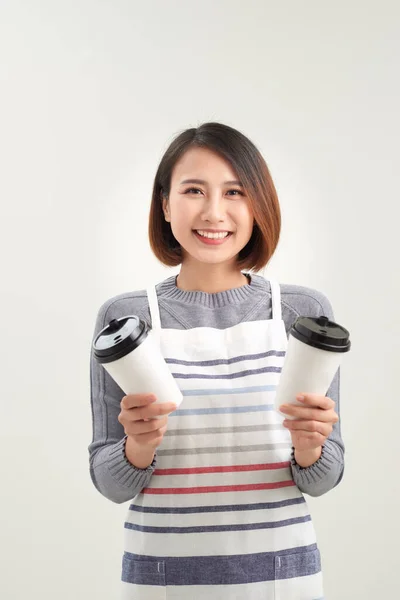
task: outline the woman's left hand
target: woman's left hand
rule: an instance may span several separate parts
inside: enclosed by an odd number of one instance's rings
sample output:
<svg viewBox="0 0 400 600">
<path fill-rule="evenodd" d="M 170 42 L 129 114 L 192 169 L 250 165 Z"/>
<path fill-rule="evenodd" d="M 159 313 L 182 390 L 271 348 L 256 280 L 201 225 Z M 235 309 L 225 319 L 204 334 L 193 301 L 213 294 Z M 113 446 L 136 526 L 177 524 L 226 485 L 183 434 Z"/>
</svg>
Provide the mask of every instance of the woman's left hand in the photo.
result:
<svg viewBox="0 0 400 600">
<path fill-rule="evenodd" d="M 294 448 L 299 451 L 307 451 L 319 448 L 323 445 L 333 429 L 333 425 L 340 419 L 334 409 L 336 403 L 328 397 L 314 394 L 302 393 L 295 398 L 303 404 L 301 406 L 292 404 L 282 405 L 280 408 L 281 412 L 295 418 L 295 420 L 290 419 L 284 420 L 283 425 L 290 431 Z"/>
</svg>

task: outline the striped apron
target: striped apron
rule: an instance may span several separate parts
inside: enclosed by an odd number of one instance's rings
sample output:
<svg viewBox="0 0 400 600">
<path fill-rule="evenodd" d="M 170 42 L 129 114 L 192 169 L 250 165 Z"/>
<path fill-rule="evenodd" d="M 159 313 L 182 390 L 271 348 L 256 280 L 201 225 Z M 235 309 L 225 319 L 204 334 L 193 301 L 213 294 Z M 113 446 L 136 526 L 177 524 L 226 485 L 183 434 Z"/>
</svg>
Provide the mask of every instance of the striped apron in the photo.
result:
<svg viewBox="0 0 400 600">
<path fill-rule="evenodd" d="M 157 465 L 150 482 L 131 502 L 125 522 L 122 567 L 122 599 L 128 600 L 319 600 L 323 597 L 320 553 L 306 500 L 293 481 L 290 464 L 291 440 L 289 431 L 281 425 L 283 418 L 274 409 L 274 399 L 287 347 L 287 335 L 281 313 L 280 286 L 271 280 L 273 319 L 241 323 L 225 329 L 198 327 L 187 330 L 161 328 L 158 303 L 154 286 L 148 289 L 152 326 L 159 337 L 161 351 L 184 396 L 182 404 L 168 419 L 168 428 L 157 451 Z"/>
</svg>

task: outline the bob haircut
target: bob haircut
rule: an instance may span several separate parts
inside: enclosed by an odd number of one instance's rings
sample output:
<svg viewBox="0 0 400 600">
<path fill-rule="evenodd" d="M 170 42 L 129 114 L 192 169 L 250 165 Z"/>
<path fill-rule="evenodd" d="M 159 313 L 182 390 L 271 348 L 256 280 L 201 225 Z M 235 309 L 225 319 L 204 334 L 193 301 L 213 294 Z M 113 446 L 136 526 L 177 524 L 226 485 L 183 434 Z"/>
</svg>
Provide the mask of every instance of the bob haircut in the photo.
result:
<svg viewBox="0 0 400 600">
<path fill-rule="evenodd" d="M 273 255 L 278 244 L 281 228 L 281 213 L 277 193 L 266 163 L 260 152 L 246 136 L 237 130 L 227 125 L 215 122 L 202 123 L 199 127 L 185 130 L 174 139 L 162 157 L 154 180 L 148 230 L 150 246 L 157 259 L 166 266 L 172 267 L 181 264 L 183 259 L 181 247 L 172 232 L 171 225 L 165 219 L 162 207 L 162 197 L 169 198 L 172 173 L 175 165 L 188 149 L 195 147 L 206 148 L 215 152 L 230 163 L 242 184 L 254 215 L 253 233 L 248 243 L 239 253 L 237 259 L 238 268 L 258 271 L 265 267 Z"/>
</svg>

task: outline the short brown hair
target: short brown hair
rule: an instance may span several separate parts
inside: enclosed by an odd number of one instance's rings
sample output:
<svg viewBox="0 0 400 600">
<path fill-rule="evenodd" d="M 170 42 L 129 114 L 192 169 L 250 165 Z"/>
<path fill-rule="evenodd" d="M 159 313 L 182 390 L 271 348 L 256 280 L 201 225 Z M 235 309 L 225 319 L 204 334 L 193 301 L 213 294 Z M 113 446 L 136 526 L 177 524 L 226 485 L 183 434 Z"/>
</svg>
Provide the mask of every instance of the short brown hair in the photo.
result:
<svg viewBox="0 0 400 600">
<path fill-rule="evenodd" d="M 162 158 L 155 176 L 149 218 L 149 226 L 148 230 L 151 249 L 160 262 L 167 266 L 176 266 L 182 263 L 182 255 L 181 246 L 173 235 L 170 223 L 165 221 L 162 205 L 162 197 L 169 197 L 172 172 L 177 162 L 189 148 L 198 147 L 210 149 L 228 161 L 237 174 L 249 199 L 255 221 L 251 239 L 238 254 L 238 268 L 258 271 L 265 267 L 274 253 L 278 244 L 281 228 L 281 213 L 277 193 L 265 160 L 254 144 L 243 134 L 230 126 L 215 122 L 202 123 L 199 127 L 185 130 L 173 140 Z"/>
</svg>

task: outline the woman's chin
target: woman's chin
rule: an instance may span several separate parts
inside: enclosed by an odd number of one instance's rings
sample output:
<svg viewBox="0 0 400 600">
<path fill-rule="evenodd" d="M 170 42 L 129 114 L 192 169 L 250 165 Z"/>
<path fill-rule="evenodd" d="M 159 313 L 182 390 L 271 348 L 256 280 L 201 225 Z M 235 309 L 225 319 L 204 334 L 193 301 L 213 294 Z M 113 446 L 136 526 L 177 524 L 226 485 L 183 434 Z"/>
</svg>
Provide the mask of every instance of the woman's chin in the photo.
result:
<svg viewBox="0 0 400 600">
<path fill-rule="evenodd" d="M 203 263 L 210 264 L 210 265 L 217 264 L 225 262 L 229 262 L 233 260 L 237 253 L 228 253 L 224 252 L 210 253 L 207 249 L 203 251 L 196 249 L 190 249 L 189 251 L 185 251 L 187 257 L 190 257 L 190 259 Z"/>
</svg>

